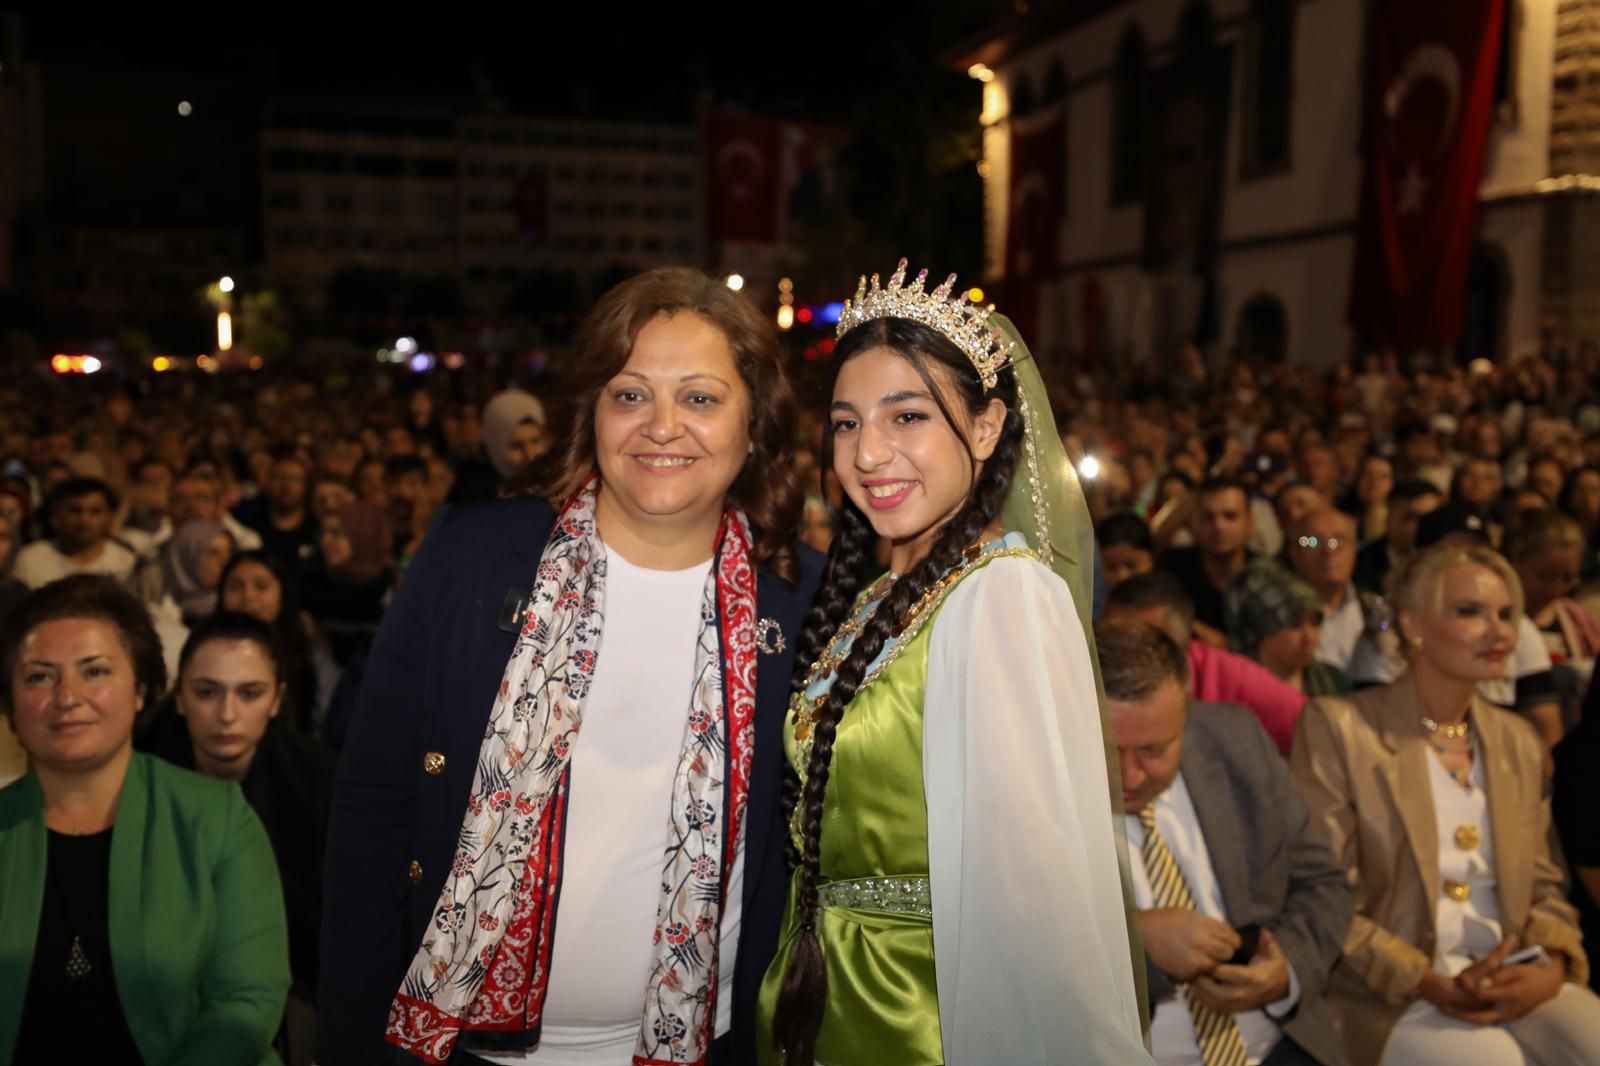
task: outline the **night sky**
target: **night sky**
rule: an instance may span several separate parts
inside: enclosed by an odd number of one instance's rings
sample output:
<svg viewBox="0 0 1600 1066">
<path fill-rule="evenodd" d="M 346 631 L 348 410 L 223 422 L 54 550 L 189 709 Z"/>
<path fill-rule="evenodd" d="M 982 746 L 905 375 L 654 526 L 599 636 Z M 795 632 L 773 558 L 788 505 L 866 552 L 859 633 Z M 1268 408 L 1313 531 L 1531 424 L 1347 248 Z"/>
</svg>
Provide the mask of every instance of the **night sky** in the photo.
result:
<svg viewBox="0 0 1600 1066">
<path fill-rule="evenodd" d="M 952 44 L 1011 12 L 1013 0 L 973 0 L 918 5 L 828 2 L 661 6 L 650 10 L 604 3 L 583 6 L 528 5 L 513 13 L 399 15 L 397 7 L 367 9 L 378 14 L 329 13 L 333 5 L 296 14 L 270 8 L 237 8 L 215 17 L 171 17 L 146 6 L 95 11 L 87 22 L 82 8 L 52 4 L 24 14 L 27 49 L 42 59 L 207 74 L 243 73 L 263 95 L 299 94 L 470 102 L 484 84 L 515 112 L 648 119 L 689 119 L 698 89 L 709 88 L 717 99 L 780 115 L 826 121 L 846 121 L 864 100 L 881 100 L 901 86 L 914 93 L 934 79 L 951 77 L 939 58 Z"/>
</svg>

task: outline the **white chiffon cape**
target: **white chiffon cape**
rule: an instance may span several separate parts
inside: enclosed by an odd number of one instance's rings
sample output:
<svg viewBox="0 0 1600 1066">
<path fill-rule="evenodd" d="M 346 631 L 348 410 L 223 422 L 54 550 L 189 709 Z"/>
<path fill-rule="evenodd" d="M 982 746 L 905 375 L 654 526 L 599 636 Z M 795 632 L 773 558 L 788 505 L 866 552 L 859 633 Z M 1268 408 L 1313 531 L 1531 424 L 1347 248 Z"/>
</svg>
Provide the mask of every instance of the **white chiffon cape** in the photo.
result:
<svg viewBox="0 0 1600 1066">
<path fill-rule="evenodd" d="M 1031 557 L 997 558 L 961 582 L 944 603 L 931 635 L 923 739 L 935 960 L 943 1046 L 948 1066 L 1102 1063 L 1119 1065 L 1151 1063 L 1140 1028 L 1094 673 L 1078 612 L 1065 582 Z"/>
</svg>

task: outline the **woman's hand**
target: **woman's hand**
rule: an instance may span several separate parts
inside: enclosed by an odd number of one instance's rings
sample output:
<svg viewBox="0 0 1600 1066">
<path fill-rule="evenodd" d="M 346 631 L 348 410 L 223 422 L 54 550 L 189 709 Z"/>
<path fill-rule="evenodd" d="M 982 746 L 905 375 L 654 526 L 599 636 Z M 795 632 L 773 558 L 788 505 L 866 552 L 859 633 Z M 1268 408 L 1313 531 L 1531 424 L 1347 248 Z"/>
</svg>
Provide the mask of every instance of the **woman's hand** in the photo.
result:
<svg viewBox="0 0 1600 1066">
<path fill-rule="evenodd" d="M 1480 979 L 1476 995 L 1486 1006 L 1484 1010 L 1456 1015 L 1462 1020 L 1487 1025 L 1515 1021 L 1557 996 L 1565 979 L 1564 967 L 1554 962 L 1546 963 L 1532 963 L 1503 967 Z"/>
<path fill-rule="evenodd" d="M 1424 973 L 1417 990 L 1418 995 L 1448 1016 L 1465 1019 L 1468 1014 L 1479 1013 L 1487 1009 L 1487 1004 L 1475 995 L 1465 990 L 1456 980 L 1429 968 Z"/>
</svg>

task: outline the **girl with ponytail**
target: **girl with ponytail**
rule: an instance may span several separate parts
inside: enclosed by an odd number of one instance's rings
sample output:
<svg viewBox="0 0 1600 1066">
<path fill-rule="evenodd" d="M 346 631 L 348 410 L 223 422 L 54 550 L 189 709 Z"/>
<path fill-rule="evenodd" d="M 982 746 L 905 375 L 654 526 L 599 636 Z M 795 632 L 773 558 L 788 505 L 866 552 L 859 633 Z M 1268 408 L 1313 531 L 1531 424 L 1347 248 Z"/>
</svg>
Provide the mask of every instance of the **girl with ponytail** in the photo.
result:
<svg viewBox="0 0 1600 1066">
<path fill-rule="evenodd" d="M 761 989 L 760 1019 L 772 1032 L 761 1048 L 763 1066 L 931 1066 L 946 1063 L 1146 1062 L 1123 886 L 1124 846 L 1116 834 L 1106 743 L 1086 625 L 1092 536 L 1076 481 L 1059 445 L 1037 370 L 1008 321 L 949 298 L 954 279 L 925 294 L 926 271 L 906 286 L 904 260 L 886 288 L 864 282 L 840 319 L 826 456 L 846 495 L 818 597 L 803 626 L 786 735 L 793 876 L 779 952 Z M 874 548 L 888 547 L 889 572 L 876 575 Z"/>
</svg>

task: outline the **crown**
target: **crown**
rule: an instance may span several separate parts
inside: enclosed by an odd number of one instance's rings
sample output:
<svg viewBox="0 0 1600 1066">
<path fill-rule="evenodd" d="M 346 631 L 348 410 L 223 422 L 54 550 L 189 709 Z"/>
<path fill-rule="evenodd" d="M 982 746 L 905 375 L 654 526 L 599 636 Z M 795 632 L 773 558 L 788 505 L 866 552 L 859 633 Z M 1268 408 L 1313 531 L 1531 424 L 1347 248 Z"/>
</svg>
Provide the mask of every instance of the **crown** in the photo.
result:
<svg viewBox="0 0 1600 1066">
<path fill-rule="evenodd" d="M 909 286 L 904 285 L 908 261 L 902 258 L 886 286 L 880 287 L 879 275 L 874 273 L 869 280 L 862 276 L 854 298 L 845 302 L 835 335 L 840 337 L 859 324 L 878 318 L 895 317 L 916 321 L 938 330 L 967 355 L 986 390 L 996 386 L 999 371 L 1007 365 L 1016 341 L 1002 345 L 1002 330 L 988 321 L 994 306 L 980 308 L 969 302 L 968 292 L 963 292 L 954 302 L 949 299 L 957 277 L 954 272 L 930 294 L 923 292 L 929 272 L 923 268 Z"/>
</svg>

